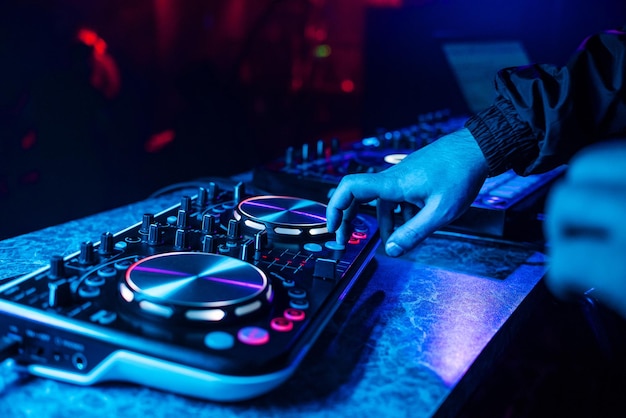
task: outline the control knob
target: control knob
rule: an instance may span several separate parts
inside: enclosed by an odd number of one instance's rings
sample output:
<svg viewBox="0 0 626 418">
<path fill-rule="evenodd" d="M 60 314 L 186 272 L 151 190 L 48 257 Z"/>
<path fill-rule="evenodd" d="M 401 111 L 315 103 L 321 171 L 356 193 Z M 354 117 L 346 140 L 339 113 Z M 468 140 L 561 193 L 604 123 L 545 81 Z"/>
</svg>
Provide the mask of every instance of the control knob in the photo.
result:
<svg viewBox="0 0 626 418">
<path fill-rule="evenodd" d="M 113 234 L 109 232 L 106 232 L 101 235 L 101 239 L 100 243 L 99 252 L 102 255 L 110 255 L 114 253 L 114 238 Z"/>
<path fill-rule="evenodd" d="M 90 241 L 86 241 L 81 243 L 80 247 L 80 251 L 78 259 L 79 264 L 84 265 L 92 265 L 95 261 L 95 257 L 93 243 Z"/>
</svg>

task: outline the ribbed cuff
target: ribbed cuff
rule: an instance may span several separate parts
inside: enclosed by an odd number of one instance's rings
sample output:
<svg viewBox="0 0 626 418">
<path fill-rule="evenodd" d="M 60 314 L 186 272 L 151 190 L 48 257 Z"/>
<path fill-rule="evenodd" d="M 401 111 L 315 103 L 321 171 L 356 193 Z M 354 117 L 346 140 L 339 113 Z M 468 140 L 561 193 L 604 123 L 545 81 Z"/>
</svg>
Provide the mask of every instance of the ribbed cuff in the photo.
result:
<svg viewBox="0 0 626 418">
<path fill-rule="evenodd" d="M 525 123 L 514 117 L 517 113 L 511 102 L 499 96 L 492 106 L 470 117 L 465 125 L 477 142 L 487 161 L 489 169 L 489 176 L 495 176 L 512 168 L 519 172 L 523 172 L 525 167 L 537 156 L 537 142 L 530 127 Z"/>
</svg>

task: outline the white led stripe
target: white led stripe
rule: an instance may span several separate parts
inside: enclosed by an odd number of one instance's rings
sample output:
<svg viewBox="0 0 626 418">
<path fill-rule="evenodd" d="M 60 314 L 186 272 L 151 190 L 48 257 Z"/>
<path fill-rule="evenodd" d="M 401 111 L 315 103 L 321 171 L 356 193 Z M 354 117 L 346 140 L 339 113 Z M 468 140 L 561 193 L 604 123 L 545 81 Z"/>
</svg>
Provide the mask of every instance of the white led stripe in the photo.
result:
<svg viewBox="0 0 626 418">
<path fill-rule="evenodd" d="M 287 235 L 296 236 L 301 234 L 302 230 L 294 228 L 277 227 L 275 228 L 274 229 L 275 233 L 282 235 Z"/>
<path fill-rule="evenodd" d="M 120 283 L 119 287 L 120 293 L 122 297 L 125 301 L 131 303 L 134 299 L 134 295 L 132 291 L 123 283 Z"/>
<path fill-rule="evenodd" d="M 157 304 L 144 300 L 139 302 L 139 307 L 143 310 L 152 314 L 164 317 L 169 318 L 174 314 L 173 308 Z"/>
<path fill-rule="evenodd" d="M 226 314 L 224 310 L 218 309 L 211 309 L 209 310 L 191 310 L 187 311 L 185 315 L 188 319 L 193 320 L 208 321 L 212 321 L 214 322 L 222 320 Z"/>
<path fill-rule="evenodd" d="M 241 306 L 236 308 L 234 312 L 236 316 L 243 316 L 257 310 L 262 306 L 261 301 L 257 300 L 249 304 Z"/>
<path fill-rule="evenodd" d="M 326 234 L 328 233 L 328 229 L 327 227 L 324 227 L 320 228 L 313 228 L 309 230 L 309 234 L 313 236 L 324 234 Z"/>
<path fill-rule="evenodd" d="M 247 226 L 251 228 L 259 230 L 263 230 L 265 229 L 265 225 L 261 223 L 255 222 L 251 220 L 245 220 L 244 223 Z"/>
</svg>

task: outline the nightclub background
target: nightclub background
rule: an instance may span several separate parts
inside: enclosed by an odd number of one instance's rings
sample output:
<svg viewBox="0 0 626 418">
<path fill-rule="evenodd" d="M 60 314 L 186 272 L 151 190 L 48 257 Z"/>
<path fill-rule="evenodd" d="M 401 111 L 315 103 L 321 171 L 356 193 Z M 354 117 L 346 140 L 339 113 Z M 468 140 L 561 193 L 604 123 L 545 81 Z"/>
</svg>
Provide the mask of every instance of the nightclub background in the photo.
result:
<svg viewBox="0 0 626 418">
<path fill-rule="evenodd" d="M 205 176 L 226 176 L 245 171 L 279 156 L 286 147 L 336 137 L 343 143 L 357 140 L 381 128 L 397 128 L 414 122 L 420 114 L 444 109 L 458 116 L 475 110 L 464 99 L 457 79 L 442 51 L 444 42 L 514 41 L 529 61 L 562 64 L 586 36 L 603 29 L 621 26 L 626 19 L 622 0 L 481 0 L 224 0 L 179 2 L 171 0 L 100 1 L 46 0 L 5 1 L 0 12 L 0 205 L 2 239 L 143 199 L 161 186 Z"/>
</svg>

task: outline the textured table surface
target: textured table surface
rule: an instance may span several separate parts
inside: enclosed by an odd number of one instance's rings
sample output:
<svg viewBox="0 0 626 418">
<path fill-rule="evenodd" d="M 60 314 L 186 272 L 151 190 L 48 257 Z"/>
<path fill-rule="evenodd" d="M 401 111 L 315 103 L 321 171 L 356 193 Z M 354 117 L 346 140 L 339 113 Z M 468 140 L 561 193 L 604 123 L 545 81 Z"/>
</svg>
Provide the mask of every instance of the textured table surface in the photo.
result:
<svg viewBox="0 0 626 418">
<path fill-rule="evenodd" d="M 235 404 L 218 404 L 121 383 L 109 383 L 91 387 L 80 387 L 39 378 L 24 378 L 11 382 L 11 375 L 5 376 L 0 389 L 0 417 L 182 417 L 355 416 L 409 416 L 413 417 L 454 414 L 464 398 L 480 381 L 481 371 L 487 370 L 493 357 L 522 316 L 521 312 L 532 305 L 532 291 L 544 272 L 544 255 L 526 246 L 442 234 L 433 236 L 418 248 L 399 259 L 387 258 L 380 249 L 357 288 L 340 308 L 294 375 L 280 388 L 257 399 Z M 52 255 L 74 253 L 85 240 L 98 241 L 102 232 L 119 230 L 139 221 L 143 212 L 158 211 L 178 202 L 180 194 L 150 199 L 96 215 L 0 242 L 0 279 L 21 274 L 46 265 Z"/>
</svg>

